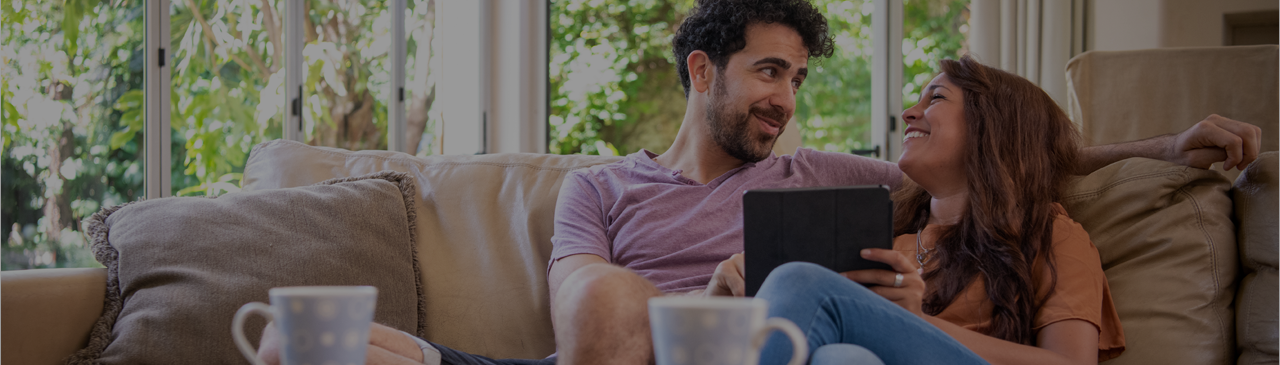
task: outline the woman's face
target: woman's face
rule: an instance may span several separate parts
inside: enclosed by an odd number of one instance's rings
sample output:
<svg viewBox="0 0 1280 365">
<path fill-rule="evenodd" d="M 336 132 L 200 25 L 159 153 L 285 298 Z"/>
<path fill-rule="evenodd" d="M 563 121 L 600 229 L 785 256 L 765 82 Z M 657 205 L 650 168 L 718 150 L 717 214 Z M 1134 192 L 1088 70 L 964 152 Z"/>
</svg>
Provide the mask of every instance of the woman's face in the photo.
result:
<svg viewBox="0 0 1280 365">
<path fill-rule="evenodd" d="M 901 170 L 937 198 L 951 190 L 965 188 L 964 148 L 967 136 L 967 128 L 964 116 L 964 106 L 963 91 L 949 80 L 946 74 L 940 74 L 922 89 L 920 102 L 903 113 L 903 118 L 908 126 L 904 133 L 903 149 L 899 162 Z"/>
</svg>

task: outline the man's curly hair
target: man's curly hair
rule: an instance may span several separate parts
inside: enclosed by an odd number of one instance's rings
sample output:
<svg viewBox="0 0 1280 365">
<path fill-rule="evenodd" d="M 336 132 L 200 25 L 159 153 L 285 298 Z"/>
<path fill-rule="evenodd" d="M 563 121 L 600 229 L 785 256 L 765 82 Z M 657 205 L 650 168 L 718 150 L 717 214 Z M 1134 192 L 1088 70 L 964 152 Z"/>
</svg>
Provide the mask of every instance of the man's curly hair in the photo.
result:
<svg viewBox="0 0 1280 365">
<path fill-rule="evenodd" d="M 830 57 L 834 51 L 834 44 L 828 33 L 828 24 L 822 13 L 806 0 L 700 0 L 678 29 L 672 41 L 679 76 L 687 99 L 691 87 L 687 58 L 694 50 L 703 50 L 718 69 L 725 67 L 731 55 L 745 48 L 746 44 L 745 35 L 747 26 L 758 23 L 770 24 L 776 23 L 788 26 L 797 31 L 802 39 L 810 57 Z"/>
</svg>

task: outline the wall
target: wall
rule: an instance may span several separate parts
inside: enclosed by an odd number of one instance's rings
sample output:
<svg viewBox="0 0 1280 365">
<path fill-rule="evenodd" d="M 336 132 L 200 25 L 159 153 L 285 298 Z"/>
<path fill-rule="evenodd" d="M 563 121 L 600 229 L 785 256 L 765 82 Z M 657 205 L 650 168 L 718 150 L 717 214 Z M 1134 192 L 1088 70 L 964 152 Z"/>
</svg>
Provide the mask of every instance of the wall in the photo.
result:
<svg viewBox="0 0 1280 365">
<path fill-rule="evenodd" d="M 1278 5 L 1276 0 L 1218 0 L 1214 1 L 1194 0 L 1164 0 L 1164 5 L 1161 10 L 1163 21 L 1161 25 L 1161 38 L 1160 43 L 1162 47 L 1203 47 L 1223 45 L 1224 31 L 1223 14 L 1263 10 L 1276 10 Z"/>
<path fill-rule="evenodd" d="M 1171 47 L 1210 47 L 1223 45 L 1223 15 L 1229 13 L 1266 10 L 1274 10 L 1280 7 L 1275 0 L 1092 0 L 1087 3 L 1088 23 L 1086 27 L 1086 50 L 1126 50 Z"/>
<path fill-rule="evenodd" d="M 1160 33 L 1161 25 L 1160 8 L 1163 0 L 1094 0 L 1087 3 L 1086 49 L 1109 51 L 1154 48 L 1160 47 Z"/>
</svg>

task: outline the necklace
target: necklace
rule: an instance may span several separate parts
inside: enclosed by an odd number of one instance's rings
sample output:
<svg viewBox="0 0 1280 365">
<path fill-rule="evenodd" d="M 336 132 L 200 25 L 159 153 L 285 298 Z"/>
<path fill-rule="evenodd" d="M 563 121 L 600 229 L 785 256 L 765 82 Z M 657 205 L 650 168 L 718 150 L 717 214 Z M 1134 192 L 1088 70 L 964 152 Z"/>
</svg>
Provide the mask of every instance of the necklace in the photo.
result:
<svg viewBox="0 0 1280 365">
<path fill-rule="evenodd" d="M 917 234 L 916 241 L 917 246 L 916 249 L 916 259 L 918 264 L 923 268 L 924 264 L 930 259 L 930 251 L 937 249 L 926 249 L 922 247 L 921 240 L 922 233 L 923 229 L 919 229 Z"/>
</svg>

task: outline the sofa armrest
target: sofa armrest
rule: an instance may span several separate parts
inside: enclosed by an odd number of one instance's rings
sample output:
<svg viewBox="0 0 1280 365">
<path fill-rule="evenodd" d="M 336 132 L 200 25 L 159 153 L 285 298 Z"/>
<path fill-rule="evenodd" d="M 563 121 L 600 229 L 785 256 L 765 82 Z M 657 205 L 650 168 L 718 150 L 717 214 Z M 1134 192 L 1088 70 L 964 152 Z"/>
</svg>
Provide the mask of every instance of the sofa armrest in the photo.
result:
<svg viewBox="0 0 1280 365">
<path fill-rule="evenodd" d="M 58 364 L 66 357 L 86 345 L 91 329 L 101 314 L 105 293 L 107 271 L 103 268 L 81 269 L 42 269 L 0 272 L 0 330 L 4 335 L 0 340 L 0 362 L 12 364 Z"/>
</svg>

